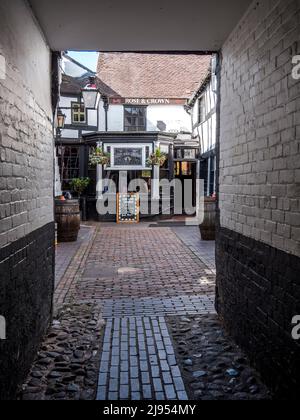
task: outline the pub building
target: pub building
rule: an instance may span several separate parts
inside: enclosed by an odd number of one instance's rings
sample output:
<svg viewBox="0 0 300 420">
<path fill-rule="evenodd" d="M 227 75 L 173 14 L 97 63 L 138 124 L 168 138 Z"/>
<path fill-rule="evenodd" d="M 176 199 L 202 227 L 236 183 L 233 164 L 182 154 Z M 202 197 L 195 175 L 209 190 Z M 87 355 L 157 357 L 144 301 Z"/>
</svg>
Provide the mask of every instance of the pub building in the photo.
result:
<svg viewBox="0 0 300 420">
<path fill-rule="evenodd" d="M 87 176 L 91 181 L 85 193 L 83 215 L 90 220 L 116 220 L 116 215 L 99 215 L 97 208 L 97 201 L 106 200 L 110 193 L 114 195 L 114 191 L 110 191 L 110 180 L 115 184 L 117 193 L 127 193 L 129 185 L 135 180 L 143 181 L 147 187 L 145 191 L 139 184 L 131 191 L 140 193 L 144 203 L 148 201 L 147 211 L 141 209 L 140 219 L 154 216 L 150 211 L 152 202 L 156 202 L 155 216 L 163 216 L 162 211 L 168 209 L 167 213 L 174 214 L 174 199 L 165 198 L 170 202 L 165 204 L 158 183 L 162 180 L 191 180 L 193 187 L 192 207 L 196 205 L 196 181 L 200 176 L 200 144 L 198 139 L 192 136 L 191 118 L 187 110 L 187 102 L 197 91 L 200 85 L 205 79 L 210 68 L 211 56 L 194 54 L 108 53 L 100 53 L 95 83 L 101 95 L 97 109 L 87 108 L 83 100 L 82 93 L 88 79 L 93 73 L 67 56 L 63 57 L 65 64 L 61 91 L 60 108 L 66 116 L 65 125 L 56 141 L 58 159 L 63 191 L 69 191 L 71 179 Z M 90 155 L 97 146 L 108 157 L 109 161 L 102 165 L 90 165 Z M 157 150 L 166 157 L 162 165 L 149 165 L 149 159 Z M 186 211 L 182 202 L 182 212 Z M 184 182 L 182 194 L 184 198 Z"/>
</svg>

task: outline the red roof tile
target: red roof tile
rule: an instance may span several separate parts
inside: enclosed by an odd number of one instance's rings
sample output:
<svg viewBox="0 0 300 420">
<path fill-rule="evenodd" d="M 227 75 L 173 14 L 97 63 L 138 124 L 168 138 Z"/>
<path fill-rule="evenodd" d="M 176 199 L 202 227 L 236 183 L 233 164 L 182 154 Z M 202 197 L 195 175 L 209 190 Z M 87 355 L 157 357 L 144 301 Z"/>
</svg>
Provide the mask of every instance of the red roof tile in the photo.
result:
<svg viewBox="0 0 300 420">
<path fill-rule="evenodd" d="M 100 79 L 121 97 L 126 98 L 181 98 L 188 99 L 195 93 L 209 72 L 211 59 L 211 55 L 189 54 L 170 54 L 148 53 L 100 53 L 99 57 L 97 73 Z"/>
</svg>

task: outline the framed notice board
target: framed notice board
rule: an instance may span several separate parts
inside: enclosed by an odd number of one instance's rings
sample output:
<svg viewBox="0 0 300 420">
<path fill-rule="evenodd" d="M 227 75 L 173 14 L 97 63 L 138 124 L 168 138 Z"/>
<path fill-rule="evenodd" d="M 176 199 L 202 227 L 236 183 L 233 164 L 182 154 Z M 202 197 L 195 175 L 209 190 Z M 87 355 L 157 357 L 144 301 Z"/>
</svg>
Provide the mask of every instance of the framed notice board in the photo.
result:
<svg viewBox="0 0 300 420">
<path fill-rule="evenodd" d="M 117 193 L 117 223 L 139 223 L 140 211 L 139 194 L 135 193 Z"/>
</svg>

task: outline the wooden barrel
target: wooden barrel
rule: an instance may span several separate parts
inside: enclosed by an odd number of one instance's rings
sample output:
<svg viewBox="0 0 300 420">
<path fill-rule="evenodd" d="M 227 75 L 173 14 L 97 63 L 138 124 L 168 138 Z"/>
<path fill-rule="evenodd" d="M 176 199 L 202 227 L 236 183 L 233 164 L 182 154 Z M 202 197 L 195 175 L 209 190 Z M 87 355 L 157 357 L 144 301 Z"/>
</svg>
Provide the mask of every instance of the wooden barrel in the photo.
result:
<svg viewBox="0 0 300 420">
<path fill-rule="evenodd" d="M 215 240 L 215 235 L 216 213 L 216 202 L 215 198 L 209 197 L 205 197 L 204 200 L 204 218 L 203 222 L 200 226 L 200 229 L 202 240 L 207 241 L 211 240 Z"/>
<path fill-rule="evenodd" d="M 58 242 L 75 242 L 78 237 L 78 233 L 80 229 L 80 211 L 79 204 L 78 200 L 64 200 L 66 201 L 59 200 L 55 200 L 55 218 L 57 225 L 57 238 Z"/>
</svg>

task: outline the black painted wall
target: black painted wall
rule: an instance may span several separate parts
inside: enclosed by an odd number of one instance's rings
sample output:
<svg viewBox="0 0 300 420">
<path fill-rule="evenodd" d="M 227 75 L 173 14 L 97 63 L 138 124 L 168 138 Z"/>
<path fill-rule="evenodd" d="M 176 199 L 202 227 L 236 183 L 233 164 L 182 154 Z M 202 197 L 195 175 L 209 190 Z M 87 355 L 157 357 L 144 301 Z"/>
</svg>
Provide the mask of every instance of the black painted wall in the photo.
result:
<svg viewBox="0 0 300 420">
<path fill-rule="evenodd" d="M 299 399 L 300 391 L 300 342 L 293 340 L 291 335 L 292 329 L 291 320 L 296 315 L 300 315 L 300 259 L 284 252 L 229 230 L 218 227 L 216 254 L 217 258 L 217 309 L 224 322 L 225 326 L 229 332 L 247 353 L 261 373 L 264 380 L 274 393 L 276 398 L 293 399 Z"/>
<path fill-rule="evenodd" d="M 44 334 L 50 322 L 52 313 L 52 302 L 54 286 L 54 262 L 55 254 L 54 247 L 55 233 L 54 222 L 31 233 L 24 238 L 0 250 L 0 315 L 5 316 L 7 324 L 7 337 L 5 341 L 0 340 L 0 400 L 16 398 L 17 389 L 26 376 Z"/>
</svg>

